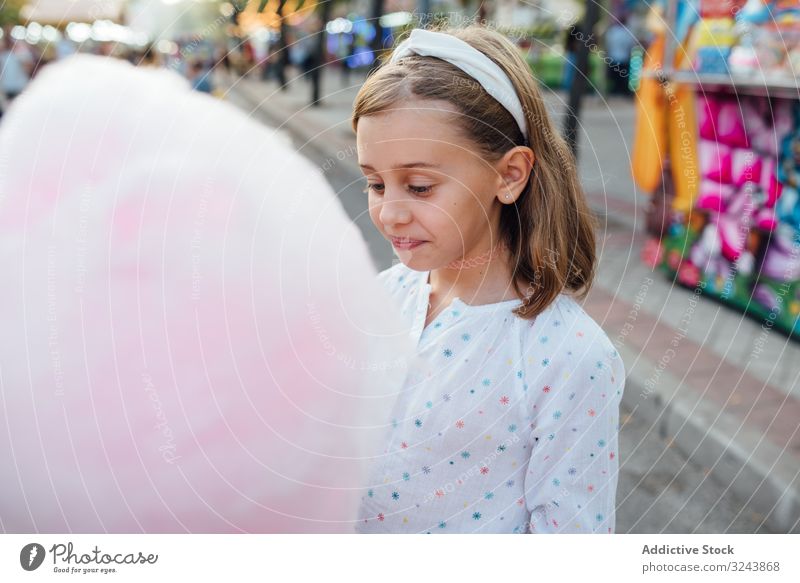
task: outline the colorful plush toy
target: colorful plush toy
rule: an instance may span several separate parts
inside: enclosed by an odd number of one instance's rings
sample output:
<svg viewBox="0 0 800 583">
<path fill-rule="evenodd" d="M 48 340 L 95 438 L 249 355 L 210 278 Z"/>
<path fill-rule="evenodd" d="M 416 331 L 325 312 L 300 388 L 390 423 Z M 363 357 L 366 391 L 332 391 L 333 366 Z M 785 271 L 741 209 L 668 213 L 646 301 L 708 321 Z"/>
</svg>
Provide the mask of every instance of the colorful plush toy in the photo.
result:
<svg viewBox="0 0 800 583">
<path fill-rule="evenodd" d="M 765 254 L 761 269 L 762 275 L 780 282 L 790 282 L 800 279 L 800 233 L 787 225 L 780 225 L 772 235 L 769 246 Z"/>
<path fill-rule="evenodd" d="M 777 167 L 777 178 L 782 186 L 782 192 L 776 208 L 778 218 L 795 229 L 800 229 L 800 168 L 800 125 L 796 125 L 794 131 L 786 134 L 781 143 L 781 152 L 780 161 Z M 794 119 L 800 124 L 800 105 L 795 105 Z"/>
<path fill-rule="evenodd" d="M 742 187 L 745 183 L 750 182 L 758 183 L 761 179 L 761 175 L 763 163 L 763 159 L 753 151 L 748 149 L 734 149 L 732 153 L 732 159 L 731 176 L 733 185 L 737 187 Z"/>
<path fill-rule="evenodd" d="M 698 267 L 702 273 L 712 277 L 718 271 L 721 248 L 721 243 L 718 234 L 716 223 L 710 221 L 704 228 L 699 238 L 692 247 L 688 256 L 692 263 Z"/>
<path fill-rule="evenodd" d="M 776 211 L 777 219 L 791 226 L 796 229 L 800 229 L 800 194 L 796 188 L 784 186 L 781 196 L 776 206 Z"/>
<path fill-rule="evenodd" d="M 701 210 L 712 211 L 718 213 L 725 212 L 729 203 L 737 191 L 735 186 L 728 184 L 722 184 L 713 180 L 705 179 L 701 184 L 700 192 L 696 201 L 695 208 Z"/>
<path fill-rule="evenodd" d="M 687 52 L 695 56 L 693 70 L 699 73 L 718 74 L 729 74 L 727 60 L 732 48 L 736 43 L 738 38 L 735 29 L 735 21 L 729 17 L 721 18 L 703 18 L 696 23 L 690 36 Z"/>
</svg>

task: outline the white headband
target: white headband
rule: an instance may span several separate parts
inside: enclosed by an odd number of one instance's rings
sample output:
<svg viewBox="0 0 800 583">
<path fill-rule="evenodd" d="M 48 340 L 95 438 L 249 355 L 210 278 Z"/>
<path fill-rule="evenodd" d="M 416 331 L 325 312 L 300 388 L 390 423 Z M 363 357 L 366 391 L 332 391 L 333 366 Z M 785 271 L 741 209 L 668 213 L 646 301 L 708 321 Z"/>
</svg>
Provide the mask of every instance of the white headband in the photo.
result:
<svg viewBox="0 0 800 583">
<path fill-rule="evenodd" d="M 521 102 L 511 81 L 501 68 L 488 57 L 464 41 L 449 34 L 414 28 L 408 38 L 396 47 L 390 59 L 390 64 L 413 53 L 418 55 L 435 57 L 447 61 L 460 69 L 476 80 L 486 91 L 512 114 L 527 141 L 528 137 L 526 120 Z"/>
</svg>

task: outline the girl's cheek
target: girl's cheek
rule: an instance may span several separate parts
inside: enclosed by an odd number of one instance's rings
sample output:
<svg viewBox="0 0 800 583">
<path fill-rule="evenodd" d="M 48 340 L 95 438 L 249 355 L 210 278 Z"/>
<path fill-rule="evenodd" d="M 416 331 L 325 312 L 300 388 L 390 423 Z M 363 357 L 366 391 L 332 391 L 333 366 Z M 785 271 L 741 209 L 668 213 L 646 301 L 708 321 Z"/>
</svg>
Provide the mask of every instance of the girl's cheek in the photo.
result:
<svg viewBox="0 0 800 583">
<path fill-rule="evenodd" d="M 453 224 L 458 221 L 457 207 L 452 205 L 444 205 L 438 202 L 436 203 L 431 203 L 420 209 L 418 214 L 420 222 L 425 223 L 431 227 L 439 229 L 445 229 L 452 228 Z"/>
<path fill-rule="evenodd" d="M 380 216 L 380 203 L 370 203 L 368 212 L 371 220 L 376 228 L 382 233 L 382 226 L 379 218 Z"/>
</svg>

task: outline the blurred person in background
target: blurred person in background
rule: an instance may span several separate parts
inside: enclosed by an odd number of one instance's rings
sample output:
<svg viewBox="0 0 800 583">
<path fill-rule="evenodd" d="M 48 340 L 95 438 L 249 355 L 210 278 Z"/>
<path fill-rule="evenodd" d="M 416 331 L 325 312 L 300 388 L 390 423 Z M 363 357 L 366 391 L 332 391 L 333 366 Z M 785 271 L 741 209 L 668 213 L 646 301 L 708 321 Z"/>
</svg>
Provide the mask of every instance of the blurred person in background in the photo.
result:
<svg viewBox="0 0 800 583">
<path fill-rule="evenodd" d="M 5 99 L 9 102 L 16 98 L 25 88 L 30 80 L 34 64 L 32 56 L 27 47 L 21 46 L 10 38 L 10 34 L 6 32 L 2 39 L 2 51 L 0 51 L 0 88 Z"/>
<path fill-rule="evenodd" d="M 613 95 L 631 95 L 628 87 L 631 50 L 639 43 L 626 25 L 627 20 L 623 17 L 612 24 L 608 29 L 605 36 L 606 51 L 611 62 L 608 65 L 607 74 L 609 93 Z"/>
<path fill-rule="evenodd" d="M 77 49 L 73 41 L 68 38 L 64 36 L 59 39 L 56 45 L 56 59 L 61 60 L 76 53 Z"/>
<path fill-rule="evenodd" d="M 576 36 L 580 31 L 573 25 L 566 33 L 564 45 L 565 59 L 562 78 L 562 88 L 567 91 L 571 88 L 575 73 L 575 67 L 578 41 Z"/>
<path fill-rule="evenodd" d="M 34 46 L 30 48 L 32 56 L 31 79 L 35 78 L 36 76 L 43 67 L 55 61 L 57 57 L 57 53 L 55 48 L 51 43 L 43 46 Z"/>
<path fill-rule="evenodd" d="M 188 77 L 193 90 L 209 94 L 213 92 L 213 86 L 210 79 L 210 71 L 199 61 L 194 61 L 189 63 L 188 72 L 189 70 Z"/>
<path fill-rule="evenodd" d="M 157 51 L 153 45 L 151 45 L 146 48 L 141 57 L 136 64 L 142 67 L 159 67 L 161 63 Z"/>
<path fill-rule="evenodd" d="M 216 63 L 222 65 L 226 72 L 230 73 L 231 65 L 228 52 L 228 49 L 225 43 L 220 43 L 215 49 L 215 55 L 214 59 Z"/>
</svg>

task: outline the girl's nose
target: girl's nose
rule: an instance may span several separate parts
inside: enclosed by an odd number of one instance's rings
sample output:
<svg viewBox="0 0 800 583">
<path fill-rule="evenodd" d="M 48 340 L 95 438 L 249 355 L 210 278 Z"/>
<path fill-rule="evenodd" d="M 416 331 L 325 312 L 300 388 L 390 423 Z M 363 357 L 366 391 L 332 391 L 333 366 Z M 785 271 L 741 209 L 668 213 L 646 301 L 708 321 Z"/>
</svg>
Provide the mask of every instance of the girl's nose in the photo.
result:
<svg viewBox="0 0 800 583">
<path fill-rule="evenodd" d="M 411 221 L 412 215 L 410 211 L 404 207 L 403 203 L 392 201 L 384 201 L 381 205 L 379 216 L 382 224 L 387 227 L 392 227 L 401 224 L 407 224 Z"/>
</svg>

